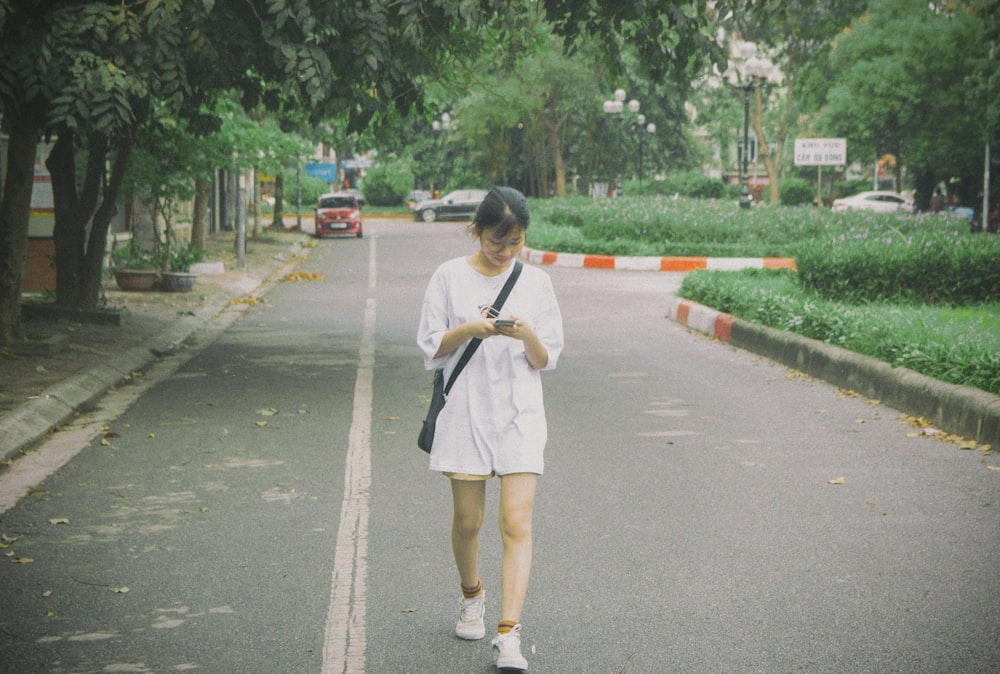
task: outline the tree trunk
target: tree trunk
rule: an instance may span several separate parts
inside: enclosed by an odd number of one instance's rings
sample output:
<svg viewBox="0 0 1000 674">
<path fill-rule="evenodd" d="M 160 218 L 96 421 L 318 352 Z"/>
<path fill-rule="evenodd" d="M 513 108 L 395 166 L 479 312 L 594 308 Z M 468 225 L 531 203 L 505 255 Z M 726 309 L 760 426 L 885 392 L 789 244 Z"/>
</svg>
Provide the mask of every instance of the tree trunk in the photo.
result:
<svg viewBox="0 0 1000 674">
<path fill-rule="evenodd" d="M 270 227 L 274 229 L 280 230 L 284 229 L 283 213 L 284 209 L 283 192 L 283 174 L 279 171 L 275 178 L 274 201 L 274 207 L 272 221 Z"/>
<path fill-rule="evenodd" d="M 95 138 L 89 149 L 87 167 L 80 194 L 77 190 L 75 133 L 71 130 L 63 128 L 46 162 L 52 179 L 55 213 L 54 240 L 56 263 L 56 305 L 68 307 L 80 307 L 88 222 L 93 214 L 103 180 L 107 149 L 106 140 L 102 137 Z"/>
<path fill-rule="evenodd" d="M 555 179 L 555 196 L 561 198 L 566 198 L 566 165 L 561 150 L 561 139 L 559 134 L 565 117 L 560 120 L 552 120 L 547 126 L 548 130 L 550 151 L 552 156 Z"/>
<path fill-rule="evenodd" d="M 0 342 L 24 339 L 20 307 L 21 291 L 26 254 L 36 153 L 44 116 L 40 110 L 25 110 L 22 114 L 9 120 L 12 124 L 8 147 L 8 157 L 0 206 Z"/>
<path fill-rule="evenodd" d="M 204 249 L 207 231 L 207 217 L 211 193 L 212 185 L 210 181 L 200 178 L 195 180 L 195 194 L 193 208 L 191 234 L 191 245 L 198 248 Z"/>
<path fill-rule="evenodd" d="M 759 86 L 754 89 L 755 102 L 751 116 L 753 126 L 758 144 L 758 153 L 762 157 L 769 183 L 769 204 L 778 205 L 780 195 L 776 165 L 770 153 L 770 149 L 766 141 L 762 123 L 762 104 L 763 106 L 761 87 Z"/>
<path fill-rule="evenodd" d="M 109 179 L 104 187 L 101 201 L 94 214 L 86 247 L 81 279 L 80 301 L 78 307 L 84 309 L 92 309 L 98 305 L 103 276 L 104 260 L 107 249 L 107 237 L 111 221 L 117 209 L 117 201 L 127 168 L 135 133 L 122 135 L 116 150 Z"/>
</svg>

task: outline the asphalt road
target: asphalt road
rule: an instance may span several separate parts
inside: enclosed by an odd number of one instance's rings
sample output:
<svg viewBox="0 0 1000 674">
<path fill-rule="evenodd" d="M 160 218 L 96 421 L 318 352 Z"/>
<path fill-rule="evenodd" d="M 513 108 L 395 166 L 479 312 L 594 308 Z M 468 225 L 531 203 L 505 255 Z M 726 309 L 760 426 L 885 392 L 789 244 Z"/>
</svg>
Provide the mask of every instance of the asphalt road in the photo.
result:
<svg viewBox="0 0 1000 674">
<path fill-rule="evenodd" d="M 438 262 L 472 249 L 459 224 L 371 220 L 364 239 L 323 240 L 299 267 L 324 279 L 279 284 L 241 320 L 201 334 L 196 347 L 156 366 L 146 379 L 108 395 L 98 411 L 109 419 L 103 438 L 68 427 L 40 451 L 69 458 L 0 519 L 0 661 L 3 672 L 424 673 L 491 673 L 489 642 L 462 642 L 450 634 L 457 611 L 457 581 L 449 550 L 450 496 L 444 479 L 429 472 L 415 440 L 431 383 L 413 339 L 424 285 Z M 911 435 L 896 412 L 686 330 L 665 319 L 662 300 L 681 280 L 675 274 L 551 268 L 564 315 L 567 343 L 559 368 L 544 377 L 551 438 L 536 507 L 535 563 L 524 620 L 524 649 L 533 673 L 767 672 L 987 672 L 1000 670 L 1000 475 L 981 454 Z M 482 553 L 483 582 L 490 597 L 499 598 L 499 552 L 493 481 Z M 486 608 L 488 625 L 499 618 L 498 600 Z"/>
</svg>

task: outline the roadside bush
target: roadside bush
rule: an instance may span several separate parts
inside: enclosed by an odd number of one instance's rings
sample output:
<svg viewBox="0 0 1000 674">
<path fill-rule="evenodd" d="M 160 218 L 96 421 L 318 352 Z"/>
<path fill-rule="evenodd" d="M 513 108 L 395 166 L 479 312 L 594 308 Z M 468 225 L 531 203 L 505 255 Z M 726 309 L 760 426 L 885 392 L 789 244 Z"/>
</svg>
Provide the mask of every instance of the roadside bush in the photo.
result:
<svg viewBox="0 0 1000 674">
<path fill-rule="evenodd" d="M 308 175 L 302 171 L 299 184 L 301 188 L 303 207 L 311 210 L 317 203 L 319 196 L 330 191 L 329 184 L 325 181 Z M 283 179 L 285 205 L 294 204 L 296 200 L 296 185 L 297 177 L 295 168 L 287 168 L 282 171 Z"/>
<path fill-rule="evenodd" d="M 861 192 L 873 189 L 871 180 L 865 179 L 854 179 L 839 182 L 835 184 L 831 198 L 839 198 L 851 196 Z"/>
<path fill-rule="evenodd" d="M 415 179 L 411 164 L 408 160 L 397 159 L 369 168 L 366 172 L 363 187 L 363 191 L 366 203 L 377 206 L 398 206 L 404 203 L 406 197 L 413 188 Z"/>
<path fill-rule="evenodd" d="M 783 205 L 792 206 L 797 206 L 805 204 L 813 204 L 816 194 L 815 186 L 810 182 L 806 180 L 795 178 L 790 178 L 780 182 L 780 200 Z"/>
<path fill-rule="evenodd" d="M 686 171 L 667 175 L 664 180 L 657 187 L 658 193 L 670 195 L 675 194 L 694 198 L 707 199 L 724 197 L 726 190 L 726 186 L 720 179 L 710 177 L 699 171 Z"/>
<path fill-rule="evenodd" d="M 962 219 L 937 216 L 871 216 L 867 223 L 849 228 L 841 233 L 801 243 L 795 255 L 801 284 L 826 298 L 856 303 L 879 301 L 959 305 L 987 301 L 1000 296 L 1000 237 L 987 234 L 973 235 L 967 232 Z"/>
</svg>

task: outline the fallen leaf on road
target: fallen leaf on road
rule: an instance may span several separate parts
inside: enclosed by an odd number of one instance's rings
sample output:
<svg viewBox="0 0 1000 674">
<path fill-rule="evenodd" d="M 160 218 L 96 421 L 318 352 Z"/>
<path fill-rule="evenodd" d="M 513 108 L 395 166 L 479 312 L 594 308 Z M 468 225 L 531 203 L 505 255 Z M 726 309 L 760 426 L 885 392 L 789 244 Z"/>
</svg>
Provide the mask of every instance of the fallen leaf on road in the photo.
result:
<svg viewBox="0 0 1000 674">
<path fill-rule="evenodd" d="M 278 410 L 272 407 L 262 408 L 257 410 L 256 413 L 262 416 L 272 416 L 278 413 Z"/>
<path fill-rule="evenodd" d="M 12 563 L 19 564 L 33 563 L 35 559 L 24 557 L 16 557 L 11 560 Z"/>
<path fill-rule="evenodd" d="M 126 586 L 115 588 L 110 588 L 110 591 L 116 593 L 127 593 L 131 590 Z"/>
<path fill-rule="evenodd" d="M 267 426 L 267 421 L 265 420 L 259 420 L 255 422 L 255 425 L 262 428 Z"/>
<path fill-rule="evenodd" d="M 843 477 L 840 477 L 828 480 L 827 481 L 828 483 L 834 485 L 841 485 L 846 484 L 846 479 Z"/>
<path fill-rule="evenodd" d="M 283 277 L 282 281 L 287 282 L 312 281 L 323 280 L 325 277 L 321 274 L 310 272 L 294 272 Z"/>
<path fill-rule="evenodd" d="M 50 524 L 56 525 L 59 524 L 69 524 L 69 518 L 60 517 L 58 518 L 51 518 L 48 520 Z"/>
<path fill-rule="evenodd" d="M 35 369 L 37 373 L 46 373 L 47 369 L 42 365 L 37 365 Z"/>
<path fill-rule="evenodd" d="M 400 417 L 396 416 L 385 416 L 384 415 L 383 420 L 388 421 L 395 421 L 400 419 Z"/>
</svg>

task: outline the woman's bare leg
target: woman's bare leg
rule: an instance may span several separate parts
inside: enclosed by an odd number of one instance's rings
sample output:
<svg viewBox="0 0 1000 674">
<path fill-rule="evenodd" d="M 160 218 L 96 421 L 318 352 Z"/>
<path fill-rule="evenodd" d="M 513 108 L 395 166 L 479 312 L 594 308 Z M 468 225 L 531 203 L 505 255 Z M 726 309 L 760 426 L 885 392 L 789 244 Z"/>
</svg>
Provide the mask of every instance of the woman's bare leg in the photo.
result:
<svg viewBox="0 0 1000 674">
<path fill-rule="evenodd" d="M 500 511 L 500 529 L 503 542 L 503 551 L 501 573 L 501 620 L 519 623 L 526 596 L 532 561 L 532 517 L 537 475 L 532 473 L 517 473 L 501 476 Z"/>
<path fill-rule="evenodd" d="M 479 533 L 483 522 L 485 510 L 485 496 L 486 480 L 473 481 L 452 479 L 453 508 L 452 545 L 455 559 L 462 585 L 467 588 L 474 588 L 479 581 L 479 567 L 478 563 L 479 545 Z"/>
</svg>

